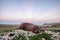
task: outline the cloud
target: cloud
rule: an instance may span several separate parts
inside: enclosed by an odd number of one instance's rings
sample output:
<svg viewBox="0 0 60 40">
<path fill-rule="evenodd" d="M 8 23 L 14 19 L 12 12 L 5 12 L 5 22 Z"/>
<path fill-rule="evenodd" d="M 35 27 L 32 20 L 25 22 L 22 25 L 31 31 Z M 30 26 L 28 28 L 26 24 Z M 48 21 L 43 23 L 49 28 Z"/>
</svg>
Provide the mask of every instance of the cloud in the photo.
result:
<svg viewBox="0 0 60 40">
<path fill-rule="evenodd" d="M 49 22 L 60 22 L 60 18 L 59 20 L 60 16 L 60 7 L 55 7 L 49 10 L 45 13 L 42 15 L 41 15 L 39 19 L 36 20 L 39 20 Z"/>
</svg>

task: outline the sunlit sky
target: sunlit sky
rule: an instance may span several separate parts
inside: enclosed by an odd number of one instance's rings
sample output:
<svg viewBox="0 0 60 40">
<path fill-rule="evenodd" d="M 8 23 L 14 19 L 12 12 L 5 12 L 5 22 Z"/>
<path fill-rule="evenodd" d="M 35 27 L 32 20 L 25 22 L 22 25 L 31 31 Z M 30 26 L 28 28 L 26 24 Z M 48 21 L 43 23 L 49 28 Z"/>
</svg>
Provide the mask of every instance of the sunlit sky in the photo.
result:
<svg viewBox="0 0 60 40">
<path fill-rule="evenodd" d="M 42 22 L 40 23 L 46 22 L 44 23 L 48 22 L 49 23 L 60 22 L 60 0 L 0 0 L 0 25 L 1 23 L 5 23 L 9 24 L 8 23 L 10 24 L 14 23 L 12 24 L 17 23 L 15 24 L 19 23 L 18 24 L 21 22 L 34 22 L 32 23 L 38 22 Z"/>
</svg>

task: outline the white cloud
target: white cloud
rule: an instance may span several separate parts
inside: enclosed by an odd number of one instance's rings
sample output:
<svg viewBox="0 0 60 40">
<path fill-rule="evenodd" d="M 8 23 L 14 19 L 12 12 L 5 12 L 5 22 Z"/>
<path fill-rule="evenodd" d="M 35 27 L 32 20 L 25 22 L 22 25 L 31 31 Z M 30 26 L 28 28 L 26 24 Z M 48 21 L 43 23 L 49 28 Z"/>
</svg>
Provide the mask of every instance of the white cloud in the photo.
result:
<svg viewBox="0 0 60 40">
<path fill-rule="evenodd" d="M 40 15 L 40 20 L 46 21 L 47 22 L 60 22 L 59 19 L 60 21 L 59 17 L 60 19 L 60 9 L 59 9 L 56 7 L 54 8 L 50 10 L 49 10 L 41 16 Z M 60 7 L 59 6 L 59 8 L 60 8 Z"/>
</svg>

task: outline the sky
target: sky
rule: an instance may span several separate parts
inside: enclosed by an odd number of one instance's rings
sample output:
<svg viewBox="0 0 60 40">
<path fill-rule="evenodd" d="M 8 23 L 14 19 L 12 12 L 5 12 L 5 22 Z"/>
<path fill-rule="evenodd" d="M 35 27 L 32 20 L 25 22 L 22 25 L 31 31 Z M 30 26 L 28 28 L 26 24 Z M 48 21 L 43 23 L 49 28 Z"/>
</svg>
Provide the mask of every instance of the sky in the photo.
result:
<svg viewBox="0 0 60 40">
<path fill-rule="evenodd" d="M 0 0 L 0 24 L 19 24 L 21 22 L 25 22 L 38 23 L 55 23 L 60 22 L 60 0 Z"/>
</svg>

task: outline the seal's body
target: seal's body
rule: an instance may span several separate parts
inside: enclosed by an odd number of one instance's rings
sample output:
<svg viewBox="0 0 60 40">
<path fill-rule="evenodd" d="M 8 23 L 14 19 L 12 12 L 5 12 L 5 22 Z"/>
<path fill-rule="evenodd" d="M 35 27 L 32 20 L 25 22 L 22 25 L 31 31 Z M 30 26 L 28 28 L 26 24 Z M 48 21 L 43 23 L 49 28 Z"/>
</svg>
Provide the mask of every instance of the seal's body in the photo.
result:
<svg viewBox="0 0 60 40">
<path fill-rule="evenodd" d="M 32 32 L 37 34 L 40 33 L 40 29 L 39 26 L 29 23 L 22 23 L 19 28 L 24 30 L 27 31 L 32 31 Z"/>
</svg>

